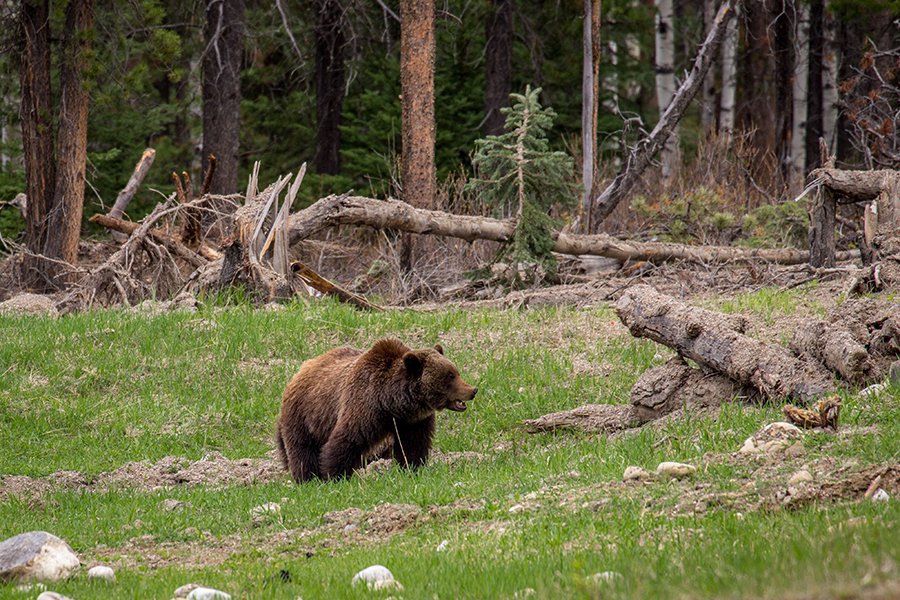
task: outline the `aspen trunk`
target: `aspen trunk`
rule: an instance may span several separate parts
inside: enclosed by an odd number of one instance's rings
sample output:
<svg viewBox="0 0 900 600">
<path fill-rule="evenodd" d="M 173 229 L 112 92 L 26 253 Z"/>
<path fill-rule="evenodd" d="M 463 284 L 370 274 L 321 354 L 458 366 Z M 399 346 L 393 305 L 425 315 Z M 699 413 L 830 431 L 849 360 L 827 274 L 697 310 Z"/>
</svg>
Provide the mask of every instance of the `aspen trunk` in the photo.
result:
<svg viewBox="0 0 900 600">
<path fill-rule="evenodd" d="M 837 141 L 835 133 L 839 114 L 837 80 L 838 76 L 840 46 L 837 39 L 837 21 L 830 12 L 826 11 L 823 38 L 822 71 L 822 134 L 830 155 L 837 155 Z"/>
<path fill-rule="evenodd" d="M 723 44 L 722 69 L 722 88 L 719 107 L 719 132 L 726 146 L 730 146 L 735 124 L 735 105 L 737 74 L 738 20 L 740 4 L 735 5 L 735 18 L 728 23 Z"/>
<path fill-rule="evenodd" d="M 704 80 L 702 96 L 701 115 L 701 125 L 705 139 L 714 133 L 716 125 L 716 81 L 715 70 L 711 68 L 708 72 Z M 715 0 L 703 0 L 703 8 L 704 30 L 707 35 L 711 30 L 716 12 Z"/>
<path fill-rule="evenodd" d="M 806 141 L 805 137 L 807 114 L 807 97 L 809 54 L 809 6 L 804 3 L 795 2 L 795 60 L 792 90 L 793 100 L 793 112 L 791 142 L 789 181 L 793 190 L 798 191 L 803 187 L 805 181 L 806 163 Z"/>
<path fill-rule="evenodd" d="M 655 24 L 655 44 L 656 58 L 655 62 L 656 80 L 656 94 L 659 111 L 660 119 L 673 98 L 675 91 L 674 64 L 674 30 L 673 25 L 674 13 L 672 0 L 655 0 L 656 11 Z M 672 129 L 661 151 L 662 175 L 666 179 L 674 174 L 678 166 L 678 130 L 677 125 Z"/>
<path fill-rule="evenodd" d="M 583 185 L 582 208 L 582 223 L 584 232 L 589 232 L 591 223 L 590 216 L 591 209 L 594 171 L 594 158 L 596 142 L 596 122 L 597 116 L 595 86 L 594 52 L 595 40 L 599 35 L 599 31 L 594 31 L 593 0 L 584 0 L 583 33 L 582 98 L 582 179 Z"/>
</svg>

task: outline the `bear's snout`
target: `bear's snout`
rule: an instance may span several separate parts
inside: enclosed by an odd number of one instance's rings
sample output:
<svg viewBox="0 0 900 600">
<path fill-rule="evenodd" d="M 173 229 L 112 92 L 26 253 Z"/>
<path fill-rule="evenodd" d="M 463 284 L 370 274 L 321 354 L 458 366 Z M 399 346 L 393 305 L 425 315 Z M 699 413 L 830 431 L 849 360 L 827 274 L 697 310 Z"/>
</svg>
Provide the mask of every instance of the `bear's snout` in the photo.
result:
<svg viewBox="0 0 900 600">
<path fill-rule="evenodd" d="M 471 392 L 470 397 L 469 395 L 469 400 L 472 400 L 476 396 L 478 389 L 477 387 L 474 387 Z"/>
</svg>

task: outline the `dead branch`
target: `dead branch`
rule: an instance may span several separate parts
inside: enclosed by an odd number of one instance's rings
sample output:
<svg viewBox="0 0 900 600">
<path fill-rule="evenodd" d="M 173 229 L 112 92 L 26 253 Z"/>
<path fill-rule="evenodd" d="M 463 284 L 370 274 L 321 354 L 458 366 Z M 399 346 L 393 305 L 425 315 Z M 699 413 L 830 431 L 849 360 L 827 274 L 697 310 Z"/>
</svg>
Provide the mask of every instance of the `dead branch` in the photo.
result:
<svg viewBox="0 0 900 600">
<path fill-rule="evenodd" d="M 155 159 L 156 150 L 152 148 L 146 148 L 136 165 L 132 174 L 127 184 L 118 195 L 116 199 L 113 207 L 108 214 L 114 218 L 121 218 L 126 208 L 133 198 Z"/>
<path fill-rule="evenodd" d="M 344 194 L 321 199 L 306 209 L 289 218 L 289 242 L 293 244 L 329 226 L 344 225 L 356 225 L 424 234 L 440 235 L 472 241 L 480 239 L 504 243 L 512 238 L 515 226 L 513 221 L 419 209 L 398 200 L 380 200 Z M 565 254 L 603 256 L 620 260 L 640 260 L 656 263 L 677 260 L 705 263 L 749 261 L 757 260 L 782 264 L 801 264 L 809 261 L 809 252 L 792 249 L 759 249 L 713 246 L 694 246 L 656 242 L 637 242 L 620 239 L 606 234 L 584 235 L 556 232 L 553 251 Z M 837 254 L 838 260 L 850 260 L 860 256 L 857 250 Z"/>
<path fill-rule="evenodd" d="M 150 230 L 149 235 L 159 242 L 166 245 L 170 251 L 184 259 L 193 266 L 198 267 L 208 261 L 216 260 L 222 257 L 220 252 L 205 244 L 200 244 L 195 252 L 176 240 L 157 230 Z M 133 233 L 139 228 L 140 224 L 111 217 L 107 215 L 97 214 L 92 216 L 89 220 L 109 229 L 129 235 Z"/>
<path fill-rule="evenodd" d="M 303 263 L 298 261 L 291 264 L 291 268 L 297 276 L 301 278 L 308 286 L 324 294 L 334 297 L 343 302 L 351 304 L 362 309 L 376 311 L 383 311 L 382 307 L 371 303 L 363 297 L 355 294 L 341 287 L 320 275 Z"/>
<path fill-rule="evenodd" d="M 733 330 L 719 313 L 689 306 L 672 297 L 661 294 L 646 284 L 630 287 L 616 304 L 616 312 L 635 337 L 645 337 L 675 349 L 679 354 L 745 385 L 751 385 L 767 398 L 773 399 L 787 397 L 806 402 L 834 389 L 832 378 L 824 369 L 796 358 L 785 348 L 765 344 Z"/>
<path fill-rule="evenodd" d="M 657 124 L 648 136 L 637 144 L 627 157 L 621 171 L 603 192 L 595 199 L 592 214 L 596 224 L 602 222 L 631 190 L 656 155 L 663 147 L 693 98 L 701 86 L 717 54 L 725 33 L 728 23 L 734 17 L 736 0 L 726 0 L 719 9 L 707 36 L 696 57 L 690 73 L 676 91 L 671 101 L 662 114 Z"/>
<path fill-rule="evenodd" d="M 208 194 L 211 188 L 211 184 L 216 168 L 217 160 L 215 154 L 210 154 L 208 157 L 208 167 L 201 188 L 201 197 Z"/>
</svg>

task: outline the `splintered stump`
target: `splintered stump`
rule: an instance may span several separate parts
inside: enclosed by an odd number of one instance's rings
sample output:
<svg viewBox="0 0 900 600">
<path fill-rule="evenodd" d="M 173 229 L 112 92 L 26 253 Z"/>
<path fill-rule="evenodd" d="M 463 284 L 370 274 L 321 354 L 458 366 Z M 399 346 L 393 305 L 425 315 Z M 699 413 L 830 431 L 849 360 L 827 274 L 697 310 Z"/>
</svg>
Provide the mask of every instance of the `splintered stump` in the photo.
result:
<svg viewBox="0 0 900 600">
<path fill-rule="evenodd" d="M 743 385 L 750 385 L 765 397 L 772 399 L 786 397 L 805 403 L 835 389 L 832 378 L 825 370 L 792 356 L 787 349 L 762 343 L 735 330 L 734 320 L 718 313 L 690 306 L 672 297 L 661 294 L 648 285 L 638 285 L 628 289 L 616 304 L 616 310 L 621 320 L 635 337 L 645 337 L 675 349 L 678 353 L 715 372 L 720 373 Z"/>
</svg>

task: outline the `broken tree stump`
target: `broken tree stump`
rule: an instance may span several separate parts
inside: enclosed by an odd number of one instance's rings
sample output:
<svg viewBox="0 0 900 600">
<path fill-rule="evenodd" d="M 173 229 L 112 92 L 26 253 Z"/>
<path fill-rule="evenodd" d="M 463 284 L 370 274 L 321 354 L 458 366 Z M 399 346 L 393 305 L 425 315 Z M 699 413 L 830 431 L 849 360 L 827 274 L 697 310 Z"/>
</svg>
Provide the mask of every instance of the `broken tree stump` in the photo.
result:
<svg viewBox="0 0 900 600">
<path fill-rule="evenodd" d="M 768 345 L 735 331 L 721 314 L 690 306 L 672 297 L 661 294 L 646 284 L 628 288 L 616 304 L 617 314 L 635 337 L 645 337 L 675 349 L 680 355 L 691 359 L 744 385 L 751 385 L 767 399 L 787 397 L 805 403 L 835 389 L 832 378 L 825 370 L 794 357 L 786 348 Z"/>
<path fill-rule="evenodd" d="M 855 333 L 843 325 L 834 323 L 830 324 L 816 319 L 806 319 L 799 324 L 795 330 L 789 346 L 795 353 L 808 356 L 820 362 L 849 381 L 859 383 L 864 382 L 868 377 L 870 369 L 869 354 L 864 345 L 865 340 L 858 339 L 859 332 Z"/>
</svg>

